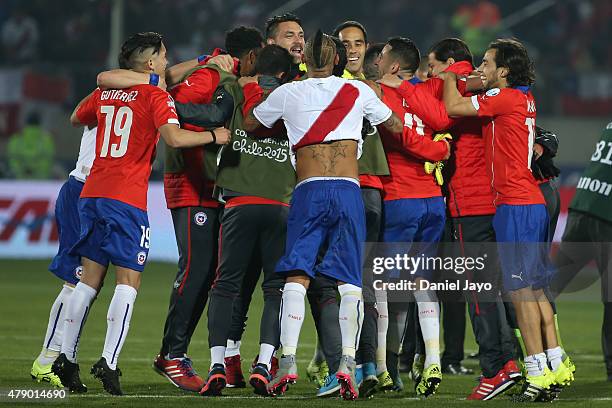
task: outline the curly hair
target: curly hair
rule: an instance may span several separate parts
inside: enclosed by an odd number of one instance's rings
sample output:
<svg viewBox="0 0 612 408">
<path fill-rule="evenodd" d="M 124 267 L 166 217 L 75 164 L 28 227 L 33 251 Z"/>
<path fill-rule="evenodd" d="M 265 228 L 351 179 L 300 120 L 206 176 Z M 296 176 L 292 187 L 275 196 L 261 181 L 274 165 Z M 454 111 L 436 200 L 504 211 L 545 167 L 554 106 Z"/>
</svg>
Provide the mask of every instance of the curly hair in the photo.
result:
<svg viewBox="0 0 612 408">
<path fill-rule="evenodd" d="M 490 43 L 488 48 L 496 50 L 495 61 L 497 67 L 504 67 L 508 69 L 507 82 L 511 87 L 520 86 L 531 86 L 535 81 L 535 76 L 534 65 L 528 55 L 527 50 L 523 44 L 513 38 L 511 39 L 498 39 Z"/>
</svg>

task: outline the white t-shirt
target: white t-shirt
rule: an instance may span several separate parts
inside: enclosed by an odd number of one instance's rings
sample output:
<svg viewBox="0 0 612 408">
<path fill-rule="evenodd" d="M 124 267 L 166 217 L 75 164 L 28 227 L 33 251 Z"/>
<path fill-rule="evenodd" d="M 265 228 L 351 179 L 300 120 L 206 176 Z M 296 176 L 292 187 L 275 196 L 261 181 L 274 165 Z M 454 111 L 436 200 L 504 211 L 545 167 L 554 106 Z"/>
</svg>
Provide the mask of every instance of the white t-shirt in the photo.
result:
<svg viewBox="0 0 612 408">
<path fill-rule="evenodd" d="M 88 127 L 84 127 L 84 129 L 80 145 L 79 155 L 77 160 L 76 167 L 70 174 L 70 176 L 74 176 L 78 181 L 84 182 L 89 174 L 95 157 L 97 127 L 90 129 Z"/>
<path fill-rule="evenodd" d="M 275 122 L 282 118 L 286 127 L 292 154 L 292 161 L 295 166 L 294 152 L 301 147 L 330 141 L 351 139 L 359 142 L 357 158 L 361 156 L 362 137 L 361 133 L 364 116 L 374 126 L 386 121 L 393 113 L 376 95 L 368 85 L 360 81 L 331 76 L 324 78 L 311 78 L 282 85 L 273 91 L 268 98 L 254 109 L 253 114 L 264 126 L 271 128 Z"/>
</svg>

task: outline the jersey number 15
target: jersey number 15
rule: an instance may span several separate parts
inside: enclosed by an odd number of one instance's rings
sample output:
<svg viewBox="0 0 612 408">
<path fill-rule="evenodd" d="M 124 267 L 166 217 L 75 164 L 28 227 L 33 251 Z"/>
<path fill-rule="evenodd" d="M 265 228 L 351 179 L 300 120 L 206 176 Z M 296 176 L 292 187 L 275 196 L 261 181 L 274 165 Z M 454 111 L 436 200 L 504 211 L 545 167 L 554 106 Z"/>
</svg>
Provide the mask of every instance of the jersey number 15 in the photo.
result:
<svg viewBox="0 0 612 408">
<path fill-rule="evenodd" d="M 100 157 L 107 157 L 110 149 L 110 156 L 116 158 L 126 155 L 131 130 L 133 113 L 130 107 L 124 106 L 118 108 L 116 114 L 115 113 L 116 106 L 100 106 L 101 113 L 105 115 L 105 120 L 103 141 L 100 153 Z M 119 143 L 110 143 L 111 130 L 115 136 L 120 138 Z"/>
</svg>

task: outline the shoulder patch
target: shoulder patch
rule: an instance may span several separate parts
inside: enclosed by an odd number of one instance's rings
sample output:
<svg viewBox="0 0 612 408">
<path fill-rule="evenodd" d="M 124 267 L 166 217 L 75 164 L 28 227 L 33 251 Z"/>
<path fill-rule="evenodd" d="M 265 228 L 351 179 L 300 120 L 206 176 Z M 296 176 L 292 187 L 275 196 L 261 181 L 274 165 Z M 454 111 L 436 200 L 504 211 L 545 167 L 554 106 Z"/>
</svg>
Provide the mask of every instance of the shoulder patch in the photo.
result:
<svg viewBox="0 0 612 408">
<path fill-rule="evenodd" d="M 498 95 L 500 93 L 500 89 L 498 88 L 493 88 L 489 90 L 485 93 L 486 95 L 487 96 L 492 97 Z"/>
</svg>

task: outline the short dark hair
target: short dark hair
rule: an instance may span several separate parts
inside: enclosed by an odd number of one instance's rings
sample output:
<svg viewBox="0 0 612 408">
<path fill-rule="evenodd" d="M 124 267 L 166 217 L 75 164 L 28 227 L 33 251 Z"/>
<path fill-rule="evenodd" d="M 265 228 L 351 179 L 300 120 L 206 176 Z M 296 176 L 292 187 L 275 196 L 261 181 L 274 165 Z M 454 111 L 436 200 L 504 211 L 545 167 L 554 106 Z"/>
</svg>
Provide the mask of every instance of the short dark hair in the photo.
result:
<svg viewBox="0 0 612 408">
<path fill-rule="evenodd" d="M 266 39 L 274 37 L 277 33 L 278 25 L 284 22 L 295 22 L 301 26 L 302 26 L 301 19 L 292 13 L 287 13 L 271 17 L 266 21 L 265 32 Z"/>
<path fill-rule="evenodd" d="M 363 68 L 363 72 L 366 79 L 371 79 L 378 78 L 379 73 L 377 67 L 373 64 L 379 56 L 381 52 L 385 45 L 384 43 L 375 43 L 369 45 L 364 55 Z"/>
<path fill-rule="evenodd" d="M 277 45 L 267 45 L 259 52 L 255 67 L 256 74 L 275 76 L 281 73 L 286 73 L 290 71 L 293 63 L 293 59 L 290 53 L 284 48 Z"/>
<path fill-rule="evenodd" d="M 348 58 L 346 48 L 338 37 L 334 36 L 330 36 L 336 45 L 336 53 L 339 58 L 338 64 L 335 65 L 331 75 L 337 76 L 341 78 L 344 73 L 345 68 L 348 62 Z"/>
<path fill-rule="evenodd" d="M 350 20 L 351 21 L 346 21 L 342 23 L 337 26 L 336 27 L 333 32 L 333 36 L 339 37 L 340 32 L 344 29 L 346 28 L 353 27 L 360 29 L 362 31 L 366 45 L 368 43 L 367 32 L 364 26 L 360 23 L 359 22 Z"/>
<path fill-rule="evenodd" d="M 131 60 L 135 53 L 142 53 L 149 48 L 153 48 L 154 54 L 159 53 L 162 45 L 163 37 L 161 34 L 154 32 L 140 32 L 129 37 L 122 45 L 118 60 L 120 69 L 134 69 L 133 62 Z"/>
<path fill-rule="evenodd" d="M 435 57 L 438 61 L 444 62 L 451 58 L 452 58 L 457 62 L 462 61 L 466 61 L 473 64 L 473 57 L 466 43 L 462 40 L 458 38 L 446 38 L 436 43 L 430 48 L 429 53 L 433 53 Z"/>
<path fill-rule="evenodd" d="M 399 62 L 401 70 L 406 70 L 414 73 L 418 69 L 420 61 L 420 53 L 413 41 L 407 38 L 399 37 L 392 37 L 386 43 L 391 46 L 390 54 Z"/>
<path fill-rule="evenodd" d="M 250 51 L 260 49 L 264 41 L 262 34 L 259 29 L 253 27 L 239 26 L 226 33 L 225 42 L 225 49 L 230 55 L 237 58 L 241 58 Z"/>
<path fill-rule="evenodd" d="M 531 86 L 535 81 L 534 63 L 529 58 L 527 50 L 524 45 L 517 40 L 513 39 L 497 39 L 489 44 L 488 49 L 496 49 L 495 62 L 497 67 L 503 67 L 508 68 L 509 72 L 507 76 L 507 82 L 511 87 L 520 86 Z"/>
</svg>

